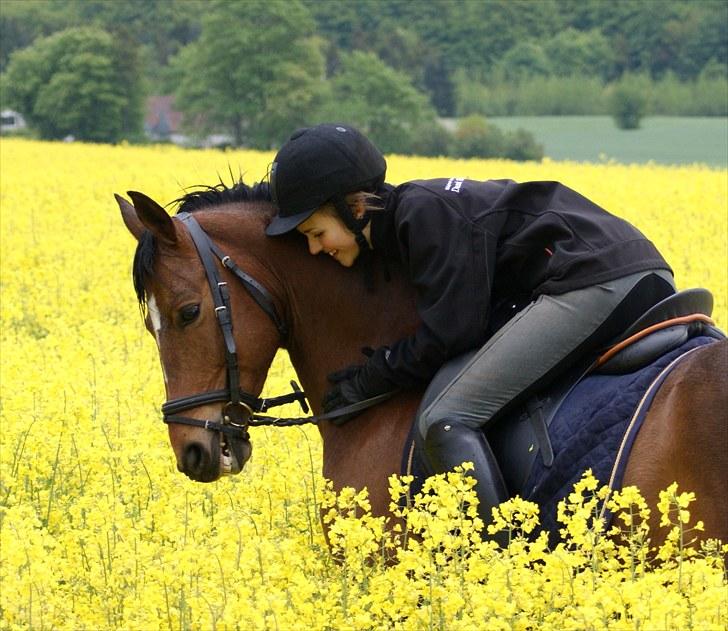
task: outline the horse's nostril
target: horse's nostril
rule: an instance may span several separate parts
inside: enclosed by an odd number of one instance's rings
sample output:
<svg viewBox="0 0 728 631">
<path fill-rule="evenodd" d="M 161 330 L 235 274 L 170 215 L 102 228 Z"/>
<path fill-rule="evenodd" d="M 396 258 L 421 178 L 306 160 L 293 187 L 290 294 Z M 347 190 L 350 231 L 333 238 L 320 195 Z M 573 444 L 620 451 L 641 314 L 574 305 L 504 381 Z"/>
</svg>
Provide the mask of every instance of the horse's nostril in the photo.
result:
<svg viewBox="0 0 728 631">
<path fill-rule="evenodd" d="M 201 441 L 191 441 L 184 446 L 183 451 L 179 460 L 182 470 L 188 477 L 196 481 L 203 482 L 210 482 L 216 480 L 220 475 L 220 457 L 213 454 L 219 454 L 219 442 L 217 437 L 213 436 L 209 445 Z"/>
<path fill-rule="evenodd" d="M 183 458 L 184 469 L 186 473 L 194 476 L 204 470 L 207 458 L 207 453 L 201 444 L 194 442 L 196 443 L 191 443 L 185 447 Z"/>
</svg>

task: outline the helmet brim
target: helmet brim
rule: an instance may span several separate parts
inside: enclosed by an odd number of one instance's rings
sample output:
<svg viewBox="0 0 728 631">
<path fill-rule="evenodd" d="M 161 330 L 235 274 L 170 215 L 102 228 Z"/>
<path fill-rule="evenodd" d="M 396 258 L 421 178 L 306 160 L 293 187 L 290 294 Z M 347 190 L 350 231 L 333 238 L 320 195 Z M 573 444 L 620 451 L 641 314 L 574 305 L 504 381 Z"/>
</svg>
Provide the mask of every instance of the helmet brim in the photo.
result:
<svg viewBox="0 0 728 631">
<path fill-rule="evenodd" d="M 314 213 L 316 208 L 293 215 L 284 217 L 279 216 L 275 216 L 271 222 L 267 227 L 265 231 L 266 235 L 271 236 L 277 236 L 285 234 L 296 229 L 296 227 L 305 221 Z"/>
</svg>

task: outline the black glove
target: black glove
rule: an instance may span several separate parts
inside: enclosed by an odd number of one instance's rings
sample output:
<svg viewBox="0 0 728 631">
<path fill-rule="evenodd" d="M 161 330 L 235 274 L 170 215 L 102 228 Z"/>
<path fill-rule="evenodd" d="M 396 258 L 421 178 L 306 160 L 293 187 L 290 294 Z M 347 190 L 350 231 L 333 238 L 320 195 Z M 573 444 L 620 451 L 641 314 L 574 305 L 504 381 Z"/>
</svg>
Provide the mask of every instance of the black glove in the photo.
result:
<svg viewBox="0 0 728 631">
<path fill-rule="evenodd" d="M 325 394 L 322 403 L 325 414 L 366 399 L 370 398 L 358 389 L 356 383 L 356 379 L 347 379 L 343 378 L 336 382 Z M 354 417 L 357 413 L 353 413 L 330 419 L 333 423 L 340 425 Z"/>
<path fill-rule="evenodd" d="M 351 379 L 362 369 L 362 365 L 351 365 L 339 370 L 331 373 L 327 375 L 327 379 L 330 383 L 334 385 L 347 380 Z"/>
<path fill-rule="evenodd" d="M 369 364 L 363 365 L 352 365 L 328 375 L 328 380 L 334 385 L 328 390 L 323 399 L 322 404 L 325 414 L 330 412 L 396 389 L 395 385 L 381 376 Z M 331 419 L 335 425 L 340 425 L 350 420 L 361 412 L 355 412 Z"/>
</svg>

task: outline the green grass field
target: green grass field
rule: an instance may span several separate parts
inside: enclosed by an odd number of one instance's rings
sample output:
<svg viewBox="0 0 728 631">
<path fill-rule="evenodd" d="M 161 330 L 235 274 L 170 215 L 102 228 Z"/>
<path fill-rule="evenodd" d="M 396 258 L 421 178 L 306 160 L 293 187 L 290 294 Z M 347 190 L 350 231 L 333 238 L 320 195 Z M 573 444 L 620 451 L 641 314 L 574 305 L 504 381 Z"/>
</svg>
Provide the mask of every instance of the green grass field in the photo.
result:
<svg viewBox="0 0 728 631">
<path fill-rule="evenodd" d="M 649 117 L 643 120 L 641 129 L 624 131 L 617 128 L 610 116 L 583 117 L 577 116 L 548 117 L 495 117 L 488 119 L 505 130 L 513 130 L 520 127 L 530 131 L 544 147 L 545 155 L 551 158 L 591 162 L 613 160 L 623 163 L 644 163 L 649 161 L 665 164 L 682 164 L 699 163 L 725 168 L 728 164 L 728 118 Z"/>
</svg>

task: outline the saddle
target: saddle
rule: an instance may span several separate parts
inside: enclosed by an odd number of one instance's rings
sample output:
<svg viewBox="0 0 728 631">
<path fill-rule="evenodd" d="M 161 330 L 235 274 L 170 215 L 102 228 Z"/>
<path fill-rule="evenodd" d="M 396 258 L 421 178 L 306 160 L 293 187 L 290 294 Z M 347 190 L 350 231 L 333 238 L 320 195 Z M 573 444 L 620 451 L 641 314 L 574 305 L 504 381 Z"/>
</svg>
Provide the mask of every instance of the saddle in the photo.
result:
<svg viewBox="0 0 728 631">
<path fill-rule="evenodd" d="M 634 372 L 646 366 L 695 337 L 704 336 L 723 340 L 726 336 L 716 327 L 710 317 L 713 309 L 713 296 L 707 289 L 693 288 L 672 294 L 650 308 L 615 339 L 597 353 L 582 360 L 562 373 L 557 382 L 546 391 L 528 399 L 520 412 L 499 423 L 487 435 L 501 466 L 509 490 L 521 489 L 528 477 L 536 457 L 540 453 L 546 467 L 550 467 L 554 459 L 548 428 L 566 399 L 573 390 L 585 377 L 596 374 L 607 375 L 621 375 Z"/>
<path fill-rule="evenodd" d="M 707 289 L 695 288 L 671 294 L 647 310 L 624 331 L 597 352 L 572 363 L 566 370 L 558 370 L 559 378 L 544 391 L 528 396 L 515 411 L 507 411 L 484 431 L 493 450 L 510 493 L 517 495 L 523 488 L 540 453 L 544 466 L 550 467 L 555 458 L 548 429 L 563 403 L 574 389 L 585 377 L 596 374 L 605 375 L 622 375 L 637 371 L 695 337 L 702 336 L 724 339 L 725 335 L 716 327 L 710 317 L 713 307 L 713 296 Z M 423 458 L 414 442 L 403 460 L 403 473 L 417 473 L 417 462 Z"/>
</svg>

